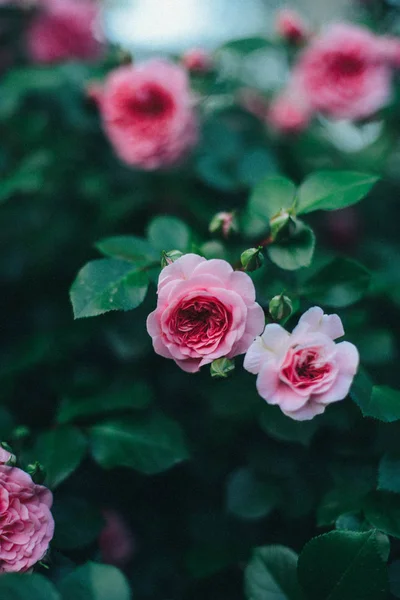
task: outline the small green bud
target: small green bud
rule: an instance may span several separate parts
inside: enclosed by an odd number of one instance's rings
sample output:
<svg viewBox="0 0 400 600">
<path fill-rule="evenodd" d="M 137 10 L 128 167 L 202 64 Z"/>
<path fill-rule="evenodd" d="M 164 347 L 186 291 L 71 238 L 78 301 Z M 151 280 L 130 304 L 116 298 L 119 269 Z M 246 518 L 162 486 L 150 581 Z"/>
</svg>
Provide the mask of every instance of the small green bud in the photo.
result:
<svg viewBox="0 0 400 600">
<path fill-rule="evenodd" d="M 209 225 L 209 229 L 210 233 L 221 232 L 223 237 L 227 238 L 231 232 L 239 230 L 238 228 L 235 216 L 235 212 L 218 212 L 212 219 Z"/>
<path fill-rule="evenodd" d="M 20 425 L 15 428 L 12 433 L 12 439 L 15 440 L 22 440 L 30 436 L 30 430 L 27 426 L 23 425 Z"/>
<path fill-rule="evenodd" d="M 164 268 L 177 260 L 184 255 L 183 254 L 183 253 L 178 250 L 172 250 L 167 252 L 165 251 L 162 252 L 161 263 L 161 267 Z"/>
<path fill-rule="evenodd" d="M 33 481 L 37 484 L 41 485 L 45 481 L 46 475 L 45 469 L 43 467 L 37 460 L 35 463 L 29 464 L 25 470 L 31 476 Z"/>
<path fill-rule="evenodd" d="M 210 369 L 211 377 L 216 378 L 226 378 L 232 373 L 235 368 L 235 364 L 233 360 L 223 357 L 224 358 L 217 359 L 212 362 Z"/>
<path fill-rule="evenodd" d="M 270 302 L 269 306 L 269 310 L 270 314 L 274 321 L 281 321 L 285 319 L 289 318 L 293 311 L 293 307 L 292 302 L 289 297 L 282 294 L 274 297 Z"/>
<path fill-rule="evenodd" d="M 281 211 L 270 220 L 270 225 L 271 237 L 274 242 L 278 237 L 282 237 L 286 235 L 289 235 L 294 223 L 293 219 L 289 212 L 285 209 L 281 209 Z"/>
<path fill-rule="evenodd" d="M 262 248 L 261 246 L 257 248 L 251 248 L 245 251 L 241 255 L 241 263 L 245 270 L 249 272 L 255 271 L 263 265 L 264 260 L 264 256 L 262 252 Z"/>
</svg>

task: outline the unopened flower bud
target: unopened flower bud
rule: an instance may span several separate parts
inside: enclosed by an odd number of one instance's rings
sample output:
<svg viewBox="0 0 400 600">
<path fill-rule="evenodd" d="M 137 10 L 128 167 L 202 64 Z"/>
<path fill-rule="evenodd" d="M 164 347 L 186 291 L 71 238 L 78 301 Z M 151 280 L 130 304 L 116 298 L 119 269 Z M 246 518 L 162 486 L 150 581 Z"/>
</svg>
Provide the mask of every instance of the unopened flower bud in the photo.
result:
<svg viewBox="0 0 400 600">
<path fill-rule="evenodd" d="M 26 471 L 31 477 L 34 482 L 35 483 L 41 485 L 45 481 L 46 475 L 45 469 L 43 467 L 38 461 L 35 462 L 27 466 Z"/>
<path fill-rule="evenodd" d="M 264 261 L 264 256 L 262 252 L 262 246 L 257 248 L 251 248 L 245 251 L 241 255 L 241 261 L 242 265 L 246 271 L 251 272 L 256 270 L 262 266 Z"/>
<path fill-rule="evenodd" d="M 287 209 L 283 209 L 270 220 L 270 225 L 271 237 L 274 242 L 279 236 L 281 237 L 286 234 L 290 233 L 290 229 L 293 223 L 292 217 L 291 216 Z"/>
<path fill-rule="evenodd" d="M 183 55 L 182 60 L 183 65 L 192 73 L 203 74 L 210 72 L 214 66 L 214 61 L 211 55 L 205 50 L 201 48 L 194 48 L 189 50 Z"/>
<path fill-rule="evenodd" d="M 274 321 L 281 321 L 289 318 L 293 311 L 292 301 L 286 296 L 282 294 L 274 297 L 270 302 L 269 306 L 269 310 L 270 314 Z"/>
<path fill-rule="evenodd" d="M 167 252 L 165 251 L 162 252 L 161 265 L 162 269 L 163 268 L 171 264 L 183 256 L 183 253 L 178 250 L 172 250 Z"/>
<path fill-rule="evenodd" d="M 217 359 L 212 362 L 210 367 L 211 377 L 216 378 L 226 378 L 232 373 L 235 368 L 234 361 L 225 357 Z"/>
<path fill-rule="evenodd" d="M 30 430 L 27 426 L 23 425 L 18 425 L 13 431 L 11 436 L 13 440 L 22 440 L 30 436 Z"/>
<path fill-rule="evenodd" d="M 309 35 L 309 31 L 302 18 L 295 10 L 287 9 L 279 10 L 276 21 L 276 28 L 279 35 L 288 42 L 293 44 L 297 44 L 305 41 Z"/>
<path fill-rule="evenodd" d="M 218 212 L 212 219 L 209 225 L 209 230 L 212 234 L 221 230 L 223 237 L 227 238 L 232 231 L 237 231 L 237 224 L 234 212 Z"/>
</svg>

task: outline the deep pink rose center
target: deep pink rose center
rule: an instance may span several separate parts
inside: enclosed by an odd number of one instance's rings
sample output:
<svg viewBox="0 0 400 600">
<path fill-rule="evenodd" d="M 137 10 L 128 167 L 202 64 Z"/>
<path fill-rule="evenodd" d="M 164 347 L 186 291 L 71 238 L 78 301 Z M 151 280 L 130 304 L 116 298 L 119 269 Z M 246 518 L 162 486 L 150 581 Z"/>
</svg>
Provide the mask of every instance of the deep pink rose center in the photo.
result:
<svg viewBox="0 0 400 600">
<path fill-rule="evenodd" d="M 181 301 L 174 311 L 169 322 L 169 328 L 175 339 L 181 345 L 193 348 L 197 348 L 212 347 L 222 339 L 230 328 L 232 321 L 232 317 L 228 308 L 220 301 L 216 298 L 199 296 Z"/>
<path fill-rule="evenodd" d="M 305 389 L 323 381 L 332 371 L 332 365 L 324 359 L 318 349 L 313 348 L 309 348 L 297 350 L 293 348 L 288 352 L 281 370 L 281 377 L 297 389 Z"/>
<path fill-rule="evenodd" d="M 142 117 L 160 117 L 168 115 L 172 111 L 174 104 L 170 94 L 160 86 L 153 83 L 149 83 L 138 88 L 130 99 L 129 102 L 129 110 L 136 115 Z"/>
</svg>

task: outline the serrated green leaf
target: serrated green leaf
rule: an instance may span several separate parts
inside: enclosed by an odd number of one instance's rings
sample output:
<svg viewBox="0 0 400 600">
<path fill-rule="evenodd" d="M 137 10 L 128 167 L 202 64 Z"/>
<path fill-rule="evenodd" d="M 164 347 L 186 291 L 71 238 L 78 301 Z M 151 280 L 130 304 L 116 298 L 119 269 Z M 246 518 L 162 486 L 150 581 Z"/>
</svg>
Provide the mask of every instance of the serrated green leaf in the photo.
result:
<svg viewBox="0 0 400 600">
<path fill-rule="evenodd" d="M 59 586 L 63 600 L 130 600 L 131 595 L 128 583 L 123 573 L 113 566 L 89 562 L 84 565 L 79 567 L 63 579 Z"/>
<path fill-rule="evenodd" d="M 286 178 L 281 176 L 271 176 L 262 180 L 254 187 L 248 203 L 248 209 L 252 213 L 269 221 L 274 216 L 282 209 L 291 209 L 295 198 L 296 188 L 293 182 Z"/>
<path fill-rule="evenodd" d="M 290 549 L 283 546 L 275 545 L 256 548 L 250 561 L 246 568 L 245 575 L 245 592 L 248 600 L 305 600 L 304 596 L 298 582 L 297 575 L 297 554 Z"/>
<path fill-rule="evenodd" d="M 159 216 L 152 220 L 148 229 L 148 239 L 153 248 L 159 251 L 167 251 L 175 249 L 185 252 L 188 251 L 190 243 L 190 231 L 186 224 L 178 218 L 167 216 Z"/>
<path fill-rule="evenodd" d="M 297 220 L 295 231 L 287 238 L 273 244 L 267 248 L 268 255 L 271 261 L 279 267 L 286 270 L 296 270 L 310 265 L 313 257 L 315 246 L 315 237 L 312 229 L 302 222 Z"/>
<path fill-rule="evenodd" d="M 372 382 L 366 374 L 364 370 L 360 370 L 354 381 L 350 391 L 350 395 L 362 411 L 363 416 L 370 417 L 389 423 L 400 420 L 400 391 L 391 388 L 387 386 L 372 386 Z"/>
<path fill-rule="evenodd" d="M 87 446 L 86 438 L 79 429 L 69 426 L 65 426 L 40 434 L 37 438 L 35 446 L 32 455 L 33 460 L 38 460 L 44 467 L 46 474 L 45 485 L 51 489 L 55 488 L 71 475 L 79 466 L 85 454 Z"/>
<path fill-rule="evenodd" d="M 381 556 L 376 531 L 362 533 L 346 531 L 333 531 L 311 540 L 305 547 L 299 556 L 298 573 L 300 582 L 310 600 L 383 600 L 387 597 L 388 589 L 388 583 L 387 568 Z"/>
<path fill-rule="evenodd" d="M 119 466 L 130 467 L 148 475 L 162 472 L 183 461 L 188 459 L 189 455 L 181 428 L 177 423 L 161 414 L 150 415 L 111 420 L 100 423 L 90 429 L 91 452 L 95 460 L 104 468 L 111 468 Z"/>
<path fill-rule="evenodd" d="M 115 259 L 100 259 L 88 263 L 82 268 L 72 286 L 70 295 L 75 318 L 98 316 L 112 310 L 121 310 L 126 311 L 137 307 L 144 301 L 148 287 L 148 278 L 146 273 L 138 271 L 131 263 Z"/>
<path fill-rule="evenodd" d="M 317 420 L 306 421 L 302 422 L 291 419 L 284 415 L 278 407 L 272 406 L 265 404 L 260 412 L 259 423 L 260 427 L 272 438 L 281 441 L 299 443 L 305 446 L 309 445 L 312 438 L 318 429 L 319 425 Z"/>
<path fill-rule="evenodd" d="M 61 596 L 52 583 L 40 574 L 29 574 L 3 573 L 0 578 L 0 596 L 2 600 L 61 600 Z"/>
<path fill-rule="evenodd" d="M 367 291 L 371 280 L 371 274 L 364 266 L 353 260 L 338 257 L 307 280 L 301 292 L 304 295 L 310 298 L 313 303 L 320 304 L 327 306 L 341 308 L 353 304 L 362 298 Z"/>
<path fill-rule="evenodd" d="M 400 496 L 389 492 L 378 491 L 380 492 L 374 492 L 369 495 L 364 506 L 364 511 L 366 519 L 370 522 L 372 526 L 388 535 L 400 538 Z"/>
<path fill-rule="evenodd" d="M 96 248 L 106 256 L 117 259 L 131 262 L 139 267 L 147 266 L 155 262 L 160 262 L 160 253 L 154 249 L 150 242 L 142 238 L 131 236 L 115 236 L 103 239 L 96 243 Z"/>
<path fill-rule="evenodd" d="M 262 518 L 271 513 L 273 509 L 277 506 L 279 498 L 279 489 L 274 482 L 268 482 L 258 481 L 249 469 L 243 468 L 235 471 L 230 475 L 227 481 L 226 498 L 226 504 L 228 512 L 240 518 L 249 520 Z"/>
<path fill-rule="evenodd" d="M 375 175 L 349 171 L 321 171 L 313 174 L 303 182 L 298 191 L 297 214 L 303 214 L 318 210 L 335 210 L 350 206 L 356 203 L 366 196 L 373 186 L 380 179 Z"/>
</svg>

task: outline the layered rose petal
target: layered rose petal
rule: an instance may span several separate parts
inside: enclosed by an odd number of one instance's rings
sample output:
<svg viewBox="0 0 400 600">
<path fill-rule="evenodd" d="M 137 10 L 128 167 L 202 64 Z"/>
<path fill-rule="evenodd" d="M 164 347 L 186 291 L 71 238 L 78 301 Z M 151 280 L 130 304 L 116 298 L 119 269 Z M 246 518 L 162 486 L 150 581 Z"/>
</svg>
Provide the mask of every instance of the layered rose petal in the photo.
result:
<svg viewBox="0 0 400 600">
<path fill-rule="evenodd" d="M 154 350 L 163 357 L 172 358 L 186 372 L 196 372 L 203 366 L 209 364 L 214 360 L 225 356 L 231 358 L 246 351 L 263 328 L 265 320 L 263 311 L 255 301 L 255 291 L 253 283 L 247 274 L 235 272 L 226 261 L 216 259 L 208 260 L 193 254 L 187 254 L 163 269 L 159 277 L 157 309 L 147 318 L 147 329 L 153 340 Z"/>
<path fill-rule="evenodd" d="M 99 99 L 99 103 L 105 131 L 119 157 L 128 164 L 148 170 L 171 166 L 181 160 L 188 151 L 196 144 L 198 136 L 197 118 L 193 106 L 193 100 L 186 71 L 181 67 L 166 61 L 154 59 L 135 66 L 130 65 L 117 68 L 108 76 Z"/>
<path fill-rule="evenodd" d="M 52 504 L 52 493 L 42 486 L 36 485 L 28 474 L 15 467 L 9 467 L 0 465 L 0 572 L 26 572 L 45 555 L 54 532 L 54 521 L 50 511 Z"/>
<path fill-rule="evenodd" d="M 257 375 L 257 391 L 269 404 L 278 405 L 286 415 L 298 420 L 307 420 L 324 411 L 327 405 L 344 399 L 348 393 L 359 364 L 359 354 L 354 345 L 347 342 L 335 344 L 333 340 L 344 334 L 342 323 L 338 315 L 325 315 L 320 307 L 313 307 L 302 316 L 297 326 L 291 335 L 280 326 L 276 324 L 267 325 L 262 336 L 257 338 L 247 351 L 244 363 L 245 370 Z"/>
</svg>

